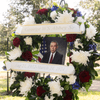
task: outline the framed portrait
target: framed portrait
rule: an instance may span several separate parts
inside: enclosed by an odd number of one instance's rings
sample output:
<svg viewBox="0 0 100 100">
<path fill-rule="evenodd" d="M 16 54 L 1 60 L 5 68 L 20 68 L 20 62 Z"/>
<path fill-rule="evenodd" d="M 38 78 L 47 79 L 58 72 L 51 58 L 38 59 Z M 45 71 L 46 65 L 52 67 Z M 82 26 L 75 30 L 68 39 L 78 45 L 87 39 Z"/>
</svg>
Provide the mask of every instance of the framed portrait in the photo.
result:
<svg viewBox="0 0 100 100">
<path fill-rule="evenodd" d="M 60 37 L 45 37 L 43 40 L 40 48 L 40 53 L 44 56 L 41 58 L 41 62 L 43 63 L 54 64 L 60 64 L 64 65 L 65 63 L 66 55 L 67 43 L 65 39 Z"/>
</svg>

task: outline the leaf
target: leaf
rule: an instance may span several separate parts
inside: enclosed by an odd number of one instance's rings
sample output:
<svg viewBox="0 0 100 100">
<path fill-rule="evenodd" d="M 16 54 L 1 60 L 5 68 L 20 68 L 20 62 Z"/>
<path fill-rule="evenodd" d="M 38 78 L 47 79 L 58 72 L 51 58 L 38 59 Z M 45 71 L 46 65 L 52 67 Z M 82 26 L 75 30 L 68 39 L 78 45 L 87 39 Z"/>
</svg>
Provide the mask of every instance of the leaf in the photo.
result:
<svg viewBox="0 0 100 100">
<path fill-rule="evenodd" d="M 31 53 L 34 55 L 40 53 L 38 52 L 40 51 L 35 51 Z"/>
<path fill-rule="evenodd" d="M 32 56 L 35 57 L 37 60 L 38 58 L 38 56 L 34 55 Z"/>
<path fill-rule="evenodd" d="M 57 3 L 53 2 L 53 5 L 58 7 Z"/>
<path fill-rule="evenodd" d="M 83 24 L 81 23 L 83 22 L 78 22 L 79 25 Z"/>
<path fill-rule="evenodd" d="M 96 64 L 95 62 L 94 67 L 96 67 L 100 66 L 97 62 Z"/>
<path fill-rule="evenodd" d="M 74 23 L 76 21 L 78 17 L 75 17 L 73 21 Z"/>
<path fill-rule="evenodd" d="M 65 85 L 64 88 L 65 90 L 69 90 L 69 85 Z"/>
<path fill-rule="evenodd" d="M 5 54 L 6 56 L 9 55 L 6 50 Z"/>
<path fill-rule="evenodd" d="M 97 70 L 96 72 L 93 68 L 91 71 L 91 74 L 94 76 L 98 76 Z"/>
<path fill-rule="evenodd" d="M 81 17 L 84 19 L 84 16 Z"/>
</svg>

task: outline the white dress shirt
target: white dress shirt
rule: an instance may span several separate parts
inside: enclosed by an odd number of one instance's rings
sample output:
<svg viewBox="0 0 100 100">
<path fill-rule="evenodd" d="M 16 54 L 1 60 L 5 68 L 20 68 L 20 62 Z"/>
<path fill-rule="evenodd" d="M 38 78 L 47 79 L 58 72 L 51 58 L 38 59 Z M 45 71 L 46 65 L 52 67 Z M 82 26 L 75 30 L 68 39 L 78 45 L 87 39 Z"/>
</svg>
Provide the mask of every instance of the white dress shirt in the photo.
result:
<svg viewBox="0 0 100 100">
<path fill-rule="evenodd" d="M 48 63 L 49 63 L 52 55 L 52 53 L 50 53 L 50 55 Z M 55 51 L 53 54 L 53 59 L 56 53 Z"/>
</svg>

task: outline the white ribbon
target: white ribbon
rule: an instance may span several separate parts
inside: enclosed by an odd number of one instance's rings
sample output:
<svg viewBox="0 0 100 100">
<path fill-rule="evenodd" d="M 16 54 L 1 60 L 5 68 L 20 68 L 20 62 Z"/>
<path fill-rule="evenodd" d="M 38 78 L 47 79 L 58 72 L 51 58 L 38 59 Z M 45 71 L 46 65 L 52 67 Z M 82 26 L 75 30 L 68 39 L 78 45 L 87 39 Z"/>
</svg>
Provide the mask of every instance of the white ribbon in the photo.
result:
<svg viewBox="0 0 100 100">
<path fill-rule="evenodd" d="M 32 62 L 18 61 L 13 61 L 11 62 L 7 61 L 6 63 L 7 71 L 10 70 L 19 71 L 26 72 L 30 72 L 45 73 L 56 74 L 63 75 L 74 74 L 75 73 L 75 69 L 73 65 L 68 66 L 55 64 L 51 64 L 37 63 Z"/>
<path fill-rule="evenodd" d="M 39 24 L 29 25 L 23 26 L 25 25 L 19 26 L 18 27 L 16 31 L 16 34 L 21 35 L 39 35 L 48 34 L 46 35 L 53 34 L 74 34 L 72 33 L 77 34 L 81 34 L 81 33 L 79 25 L 75 24 L 76 23 L 68 24 L 63 24 L 55 23 L 51 24 L 52 23 L 48 24 Z"/>
</svg>

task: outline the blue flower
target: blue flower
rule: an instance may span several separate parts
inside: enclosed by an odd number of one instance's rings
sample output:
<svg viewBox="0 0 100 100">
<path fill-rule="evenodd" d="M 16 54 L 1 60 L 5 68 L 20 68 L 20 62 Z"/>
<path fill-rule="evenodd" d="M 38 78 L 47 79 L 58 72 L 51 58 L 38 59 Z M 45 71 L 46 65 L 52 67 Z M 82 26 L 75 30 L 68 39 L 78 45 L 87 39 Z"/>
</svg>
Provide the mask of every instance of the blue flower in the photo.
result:
<svg viewBox="0 0 100 100">
<path fill-rule="evenodd" d="M 77 17 L 83 16 L 82 15 L 80 11 L 77 11 Z"/>
<path fill-rule="evenodd" d="M 70 42 L 70 49 L 73 49 L 74 42 Z"/>
<path fill-rule="evenodd" d="M 96 46 L 98 45 L 94 44 L 89 44 L 88 48 L 89 46 L 88 50 L 92 50 L 97 51 Z"/>
<path fill-rule="evenodd" d="M 52 6 L 51 11 L 54 11 L 58 9 L 59 7 L 53 5 L 53 8 Z"/>
<path fill-rule="evenodd" d="M 80 88 L 80 86 L 78 82 L 75 82 L 72 86 L 73 89 L 75 90 Z"/>
<path fill-rule="evenodd" d="M 50 73 L 48 76 L 45 77 L 51 79 L 52 82 L 54 80 L 50 77 Z"/>
</svg>

